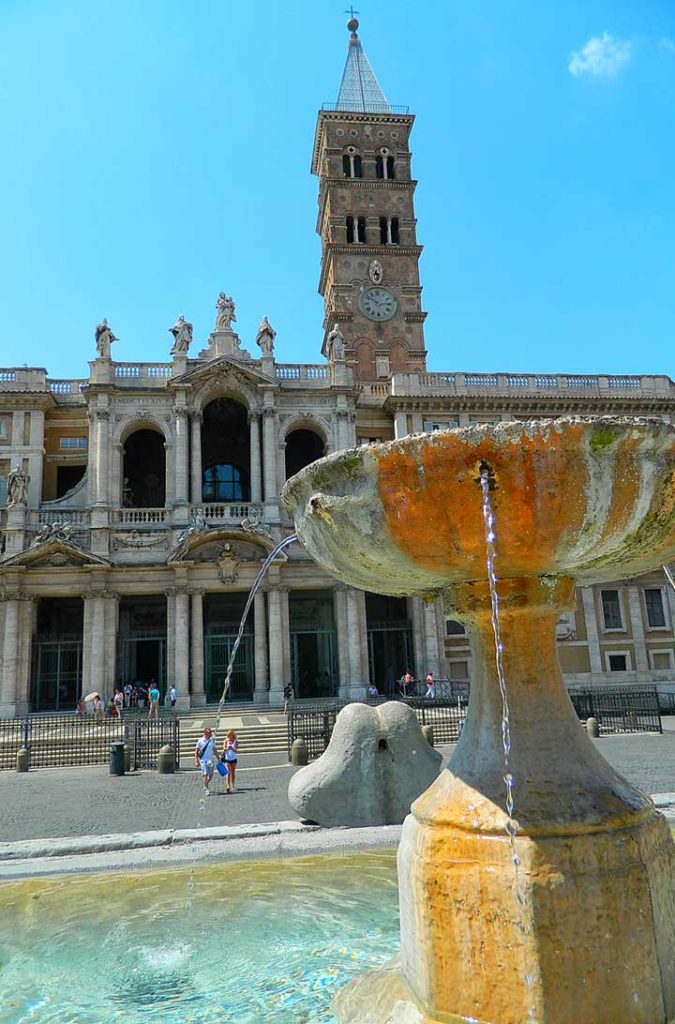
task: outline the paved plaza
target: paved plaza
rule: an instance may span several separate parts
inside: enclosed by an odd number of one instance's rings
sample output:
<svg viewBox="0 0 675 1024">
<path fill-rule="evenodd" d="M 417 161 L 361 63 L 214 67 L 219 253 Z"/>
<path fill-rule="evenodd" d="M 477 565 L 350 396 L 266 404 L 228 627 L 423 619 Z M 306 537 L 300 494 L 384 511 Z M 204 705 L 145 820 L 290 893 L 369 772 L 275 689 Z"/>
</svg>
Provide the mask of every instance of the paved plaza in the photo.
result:
<svg viewBox="0 0 675 1024">
<path fill-rule="evenodd" d="M 9 842 L 32 839 L 140 832 L 168 829 L 206 828 L 292 820 L 297 817 L 287 801 L 288 782 L 296 769 L 289 765 L 282 754 L 247 754 L 243 752 L 237 776 L 238 790 L 226 796 L 221 780 L 214 779 L 210 798 L 203 800 L 200 775 L 187 764 L 181 772 L 169 777 L 146 771 L 119 777 L 110 776 L 106 766 L 33 771 L 23 776 L 12 771 L 0 772 L 0 806 L 2 810 L 0 841 Z M 675 792 L 675 719 L 664 719 L 664 735 L 608 736 L 596 741 L 604 756 L 633 783 L 649 793 Z M 440 746 L 446 764 L 453 745 Z"/>
</svg>

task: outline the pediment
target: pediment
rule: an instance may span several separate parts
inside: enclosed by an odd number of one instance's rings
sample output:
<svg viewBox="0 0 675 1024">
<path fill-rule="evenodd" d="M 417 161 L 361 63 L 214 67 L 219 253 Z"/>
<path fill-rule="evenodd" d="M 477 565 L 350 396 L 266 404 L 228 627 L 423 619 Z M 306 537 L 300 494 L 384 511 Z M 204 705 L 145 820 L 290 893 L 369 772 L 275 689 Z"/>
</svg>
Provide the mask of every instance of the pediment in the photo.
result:
<svg viewBox="0 0 675 1024">
<path fill-rule="evenodd" d="M 193 388 L 216 382 L 234 382 L 244 386 L 248 389 L 255 388 L 260 384 L 278 383 L 275 378 L 263 373 L 256 367 L 241 362 L 227 356 L 221 356 L 212 360 L 202 362 L 198 365 L 192 367 L 185 373 L 170 380 L 170 386 L 178 385 L 182 387 L 188 385 Z"/>
<path fill-rule="evenodd" d="M 26 569 L 51 568 L 77 568 L 87 566 L 106 567 L 112 565 L 109 560 L 86 551 L 71 543 L 58 538 L 52 538 L 34 545 L 23 551 L 4 560 L 0 565 L 0 569 L 15 567 L 21 567 Z"/>
<path fill-rule="evenodd" d="M 188 535 L 176 545 L 167 558 L 167 563 L 188 561 L 196 563 L 210 563 L 215 565 L 221 570 L 235 575 L 239 565 L 248 562 L 258 563 L 266 557 L 275 546 L 273 541 L 265 534 L 210 528 Z M 286 557 L 281 553 L 280 558 Z"/>
</svg>

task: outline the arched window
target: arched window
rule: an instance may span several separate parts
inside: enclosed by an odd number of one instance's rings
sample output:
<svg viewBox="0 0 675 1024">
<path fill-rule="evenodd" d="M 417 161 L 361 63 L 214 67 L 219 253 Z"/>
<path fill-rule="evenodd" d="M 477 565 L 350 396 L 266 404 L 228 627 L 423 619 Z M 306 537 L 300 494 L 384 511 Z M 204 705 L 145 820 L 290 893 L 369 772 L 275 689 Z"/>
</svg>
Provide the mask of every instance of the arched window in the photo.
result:
<svg viewBox="0 0 675 1024">
<path fill-rule="evenodd" d="M 384 245 L 391 244 L 399 244 L 399 217 L 380 217 L 380 243 Z"/>
<path fill-rule="evenodd" d="M 361 243 L 365 243 L 366 239 L 366 220 L 364 216 L 355 217 L 349 214 L 346 219 L 346 238 L 348 245 L 356 242 Z"/>
<path fill-rule="evenodd" d="M 123 454 L 122 506 L 134 508 L 156 508 L 165 506 L 165 461 L 166 457 L 164 436 L 151 429 L 137 429 L 124 441 Z"/>
<path fill-rule="evenodd" d="M 354 243 L 355 239 L 355 233 L 354 229 L 355 225 L 353 216 L 349 215 L 346 219 L 346 240 L 348 244 Z"/>
<path fill-rule="evenodd" d="M 286 479 L 288 479 L 303 468 L 325 455 L 325 446 L 323 440 L 317 433 L 310 429 L 300 428 L 289 433 L 286 438 L 285 461 Z"/>
<path fill-rule="evenodd" d="M 395 180 L 395 171 L 394 156 L 378 155 L 376 158 L 376 176 L 378 179 L 391 180 Z"/>
<path fill-rule="evenodd" d="M 243 471 L 237 466 L 225 463 L 207 467 L 203 472 L 203 500 L 209 502 L 233 502 L 247 500 L 248 488 L 245 484 Z"/>
<path fill-rule="evenodd" d="M 348 152 L 343 155 L 343 173 L 346 178 L 362 178 L 362 161 L 361 156 L 350 148 Z"/>
<path fill-rule="evenodd" d="M 366 221 L 364 216 L 359 216 L 357 220 L 357 241 L 361 243 L 365 243 L 366 239 Z"/>
</svg>

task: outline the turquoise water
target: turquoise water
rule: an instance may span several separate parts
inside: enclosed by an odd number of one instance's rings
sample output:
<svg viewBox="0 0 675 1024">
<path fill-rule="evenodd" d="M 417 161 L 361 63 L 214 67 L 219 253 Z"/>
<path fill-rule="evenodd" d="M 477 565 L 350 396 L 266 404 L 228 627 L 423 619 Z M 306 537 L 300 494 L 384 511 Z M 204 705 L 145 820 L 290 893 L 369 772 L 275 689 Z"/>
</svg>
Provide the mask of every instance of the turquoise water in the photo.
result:
<svg viewBox="0 0 675 1024">
<path fill-rule="evenodd" d="M 367 968 L 384 964 L 399 946 L 395 853 L 255 862 L 180 870 L 83 876 L 0 885 L 0 1024 L 235 1024 L 316 1024 L 334 1021 L 330 1003 L 337 988 Z"/>
</svg>

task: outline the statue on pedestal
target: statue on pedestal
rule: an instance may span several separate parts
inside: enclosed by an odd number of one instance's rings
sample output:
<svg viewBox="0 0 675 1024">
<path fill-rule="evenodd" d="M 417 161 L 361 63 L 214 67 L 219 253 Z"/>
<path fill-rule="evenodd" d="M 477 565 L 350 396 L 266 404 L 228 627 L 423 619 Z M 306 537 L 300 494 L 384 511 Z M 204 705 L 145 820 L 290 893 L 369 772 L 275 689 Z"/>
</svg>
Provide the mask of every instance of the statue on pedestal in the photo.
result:
<svg viewBox="0 0 675 1024">
<path fill-rule="evenodd" d="M 171 356 L 182 355 L 186 355 L 192 339 L 193 324 L 185 321 L 184 315 L 180 314 L 175 324 L 169 330 L 172 334 L 174 338 L 174 343 L 170 352 Z"/>
<path fill-rule="evenodd" d="M 326 355 L 329 362 L 345 361 L 345 340 L 338 324 L 335 324 L 329 333 L 326 340 Z"/>
<path fill-rule="evenodd" d="M 30 477 L 23 469 L 21 465 L 17 464 L 13 470 L 9 473 L 7 480 L 7 507 L 27 506 L 28 489 L 28 485 L 30 481 Z"/>
<path fill-rule="evenodd" d="M 224 292 L 221 292 L 216 303 L 217 313 L 215 331 L 231 332 L 231 322 L 236 322 L 235 309 L 235 304 L 231 297 L 226 296 Z"/>
<path fill-rule="evenodd" d="M 260 324 L 256 340 L 256 344 L 260 347 L 263 357 L 273 355 L 274 349 L 274 341 L 276 336 L 276 332 L 270 324 L 266 316 L 264 316 Z"/>
<path fill-rule="evenodd" d="M 110 359 L 111 353 L 111 343 L 118 340 L 108 325 L 107 319 L 105 317 L 101 323 L 96 326 L 95 331 L 96 347 L 99 358 L 106 359 Z"/>
</svg>

